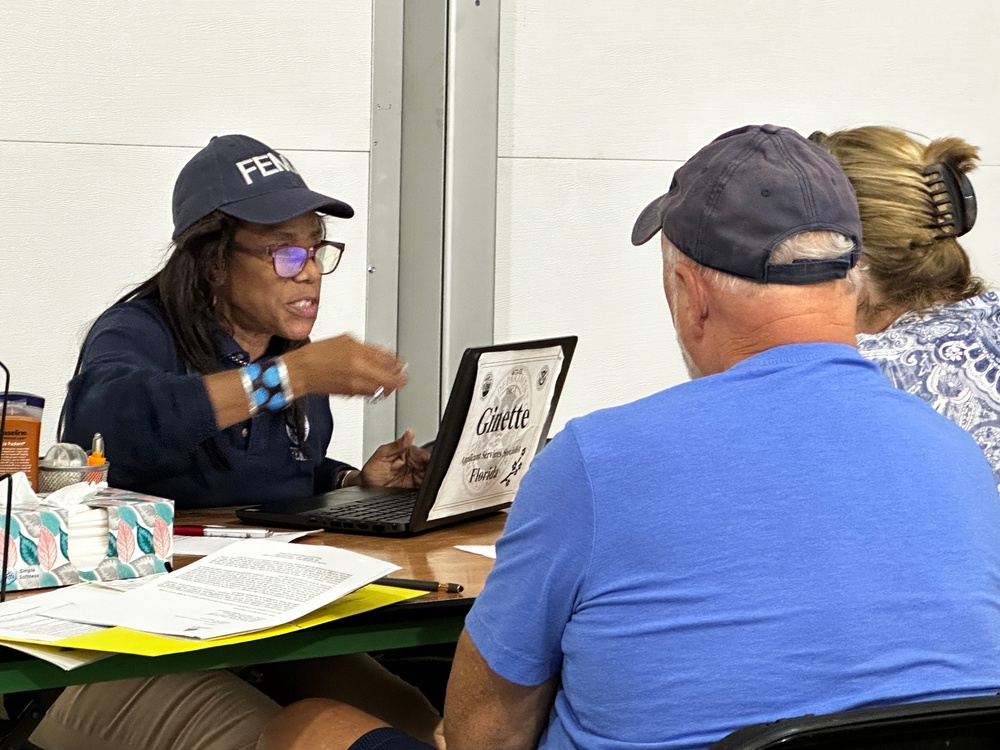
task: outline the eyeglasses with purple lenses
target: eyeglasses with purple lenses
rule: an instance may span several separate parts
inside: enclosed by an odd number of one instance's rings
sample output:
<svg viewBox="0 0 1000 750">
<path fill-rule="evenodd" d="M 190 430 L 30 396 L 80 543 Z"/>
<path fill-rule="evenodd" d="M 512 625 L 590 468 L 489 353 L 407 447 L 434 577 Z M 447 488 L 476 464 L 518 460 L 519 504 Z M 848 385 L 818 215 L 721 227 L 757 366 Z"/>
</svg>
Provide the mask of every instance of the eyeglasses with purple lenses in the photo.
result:
<svg viewBox="0 0 1000 750">
<path fill-rule="evenodd" d="M 255 255 L 265 255 L 271 258 L 275 274 L 282 278 L 294 278 L 303 270 L 308 260 L 315 259 L 323 275 L 328 275 L 337 269 L 345 249 L 345 243 L 334 241 L 324 240 L 309 248 L 305 248 L 297 246 L 281 246 L 259 250 L 245 247 L 234 243 L 234 248 L 242 252 Z"/>
</svg>

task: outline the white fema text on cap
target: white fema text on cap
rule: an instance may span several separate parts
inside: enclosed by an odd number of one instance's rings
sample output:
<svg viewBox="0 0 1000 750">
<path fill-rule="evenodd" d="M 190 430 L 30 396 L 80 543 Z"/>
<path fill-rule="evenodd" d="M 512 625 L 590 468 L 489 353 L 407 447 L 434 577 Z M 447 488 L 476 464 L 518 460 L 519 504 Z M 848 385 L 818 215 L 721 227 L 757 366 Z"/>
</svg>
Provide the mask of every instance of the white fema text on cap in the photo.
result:
<svg viewBox="0 0 1000 750">
<path fill-rule="evenodd" d="M 256 172 L 262 177 L 286 171 L 298 174 L 298 172 L 287 158 L 279 154 L 269 152 L 236 163 L 234 163 L 247 185 L 252 184 L 254 179 L 252 173 Z"/>
</svg>

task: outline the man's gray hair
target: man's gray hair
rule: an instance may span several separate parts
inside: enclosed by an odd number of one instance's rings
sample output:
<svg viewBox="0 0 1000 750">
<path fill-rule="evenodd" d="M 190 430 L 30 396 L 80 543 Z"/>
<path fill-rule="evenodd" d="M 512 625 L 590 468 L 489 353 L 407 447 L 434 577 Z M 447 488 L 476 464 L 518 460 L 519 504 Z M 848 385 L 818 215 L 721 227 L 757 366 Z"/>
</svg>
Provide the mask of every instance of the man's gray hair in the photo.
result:
<svg viewBox="0 0 1000 750">
<path fill-rule="evenodd" d="M 768 261 L 773 264 L 789 264 L 797 260 L 826 260 L 838 258 L 851 252 L 854 248 L 854 241 L 849 237 L 834 231 L 809 231 L 796 234 L 783 241 L 772 250 Z M 701 265 L 681 253 L 666 237 L 664 260 L 671 271 L 678 262 L 685 262 L 695 268 L 714 286 L 735 294 L 752 297 L 761 295 L 769 285 L 751 281 Z M 848 272 L 845 279 L 851 292 L 856 292 L 860 289 L 861 271 L 857 265 Z"/>
</svg>

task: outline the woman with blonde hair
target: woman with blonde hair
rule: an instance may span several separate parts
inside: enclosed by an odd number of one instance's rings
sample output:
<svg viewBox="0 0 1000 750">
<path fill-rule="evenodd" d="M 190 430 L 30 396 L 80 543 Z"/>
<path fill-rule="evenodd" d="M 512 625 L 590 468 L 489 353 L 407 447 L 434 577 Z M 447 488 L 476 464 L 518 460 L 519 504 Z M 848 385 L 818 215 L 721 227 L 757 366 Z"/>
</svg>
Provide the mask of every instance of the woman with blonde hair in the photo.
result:
<svg viewBox="0 0 1000 750">
<path fill-rule="evenodd" d="M 976 198 L 967 174 L 975 168 L 979 149 L 956 136 L 922 142 L 895 127 L 867 126 L 809 137 L 831 152 L 849 176 L 857 195 L 863 225 L 862 283 L 858 311 L 859 349 L 865 357 L 876 362 L 896 387 L 918 395 L 969 432 L 983 449 L 1000 484 L 1000 300 L 972 271 L 969 257 L 957 239 L 972 229 L 976 218 Z"/>
</svg>

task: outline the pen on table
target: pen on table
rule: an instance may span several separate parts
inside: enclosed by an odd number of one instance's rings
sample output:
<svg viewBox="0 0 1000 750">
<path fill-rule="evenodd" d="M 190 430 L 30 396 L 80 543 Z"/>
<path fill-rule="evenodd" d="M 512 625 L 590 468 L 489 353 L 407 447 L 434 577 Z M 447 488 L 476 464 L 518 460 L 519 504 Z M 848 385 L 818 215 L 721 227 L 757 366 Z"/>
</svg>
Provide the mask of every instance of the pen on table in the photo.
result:
<svg viewBox="0 0 1000 750">
<path fill-rule="evenodd" d="M 450 593 L 461 593 L 465 588 L 461 584 L 420 580 L 385 577 L 373 582 L 377 584 L 424 591 Z"/>
<path fill-rule="evenodd" d="M 173 534 L 184 536 L 218 537 L 231 538 L 266 538 L 272 536 L 273 532 L 268 529 L 219 526 L 189 525 L 175 525 Z"/>
</svg>

